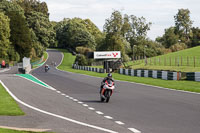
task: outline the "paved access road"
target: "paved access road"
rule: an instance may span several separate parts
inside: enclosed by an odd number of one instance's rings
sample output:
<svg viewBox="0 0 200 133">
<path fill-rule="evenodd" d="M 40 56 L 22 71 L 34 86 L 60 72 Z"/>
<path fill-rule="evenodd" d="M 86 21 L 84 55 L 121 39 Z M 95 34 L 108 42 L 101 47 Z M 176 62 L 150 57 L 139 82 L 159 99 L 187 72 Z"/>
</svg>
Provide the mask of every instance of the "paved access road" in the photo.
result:
<svg viewBox="0 0 200 133">
<path fill-rule="evenodd" d="M 104 116 L 110 116 L 114 119 L 109 120 L 111 123 L 117 121 L 124 123 L 124 125 L 120 125 L 120 127 L 129 128 L 134 128 L 144 133 L 186 133 L 190 132 L 195 133 L 200 133 L 200 95 L 164 89 L 132 83 L 117 81 L 116 91 L 111 98 L 110 103 L 101 103 L 99 99 L 98 89 L 102 79 L 93 77 L 66 72 L 58 71 L 52 66 L 50 70 L 46 73 L 44 72 L 44 68 L 39 68 L 32 72 L 33 75 L 55 88 L 61 92 L 81 101 L 90 106 L 103 113 L 98 117 L 93 117 L 97 123 L 102 120 L 98 118 L 104 118 Z M 49 58 L 46 64 L 51 64 L 52 61 L 59 63 L 62 57 L 61 53 L 54 50 L 48 50 Z M 88 116 L 87 119 L 87 112 L 85 115 L 79 107 L 74 107 L 81 111 L 79 115 L 83 116 L 86 121 L 90 121 Z M 63 101 L 57 101 L 59 103 L 64 105 Z M 122 131 L 120 128 L 119 131 L 124 133 L 129 131 Z M 62 106 L 61 108 L 57 108 L 57 110 L 62 110 Z M 94 116 L 94 113 L 89 112 Z M 116 127 L 115 130 L 119 130 Z M 67 108 L 71 108 L 70 106 Z"/>
</svg>

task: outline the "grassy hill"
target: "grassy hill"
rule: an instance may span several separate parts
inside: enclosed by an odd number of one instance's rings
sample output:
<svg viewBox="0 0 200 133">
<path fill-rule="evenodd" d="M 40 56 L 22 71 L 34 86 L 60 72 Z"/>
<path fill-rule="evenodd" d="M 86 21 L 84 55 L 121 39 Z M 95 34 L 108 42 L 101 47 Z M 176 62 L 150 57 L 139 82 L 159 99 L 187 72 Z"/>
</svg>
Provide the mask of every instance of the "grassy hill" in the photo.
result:
<svg viewBox="0 0 200 133">
<path fill-rule="evenodd" d="M 146 59 L 146 61 L 144 60 L 140 60 L 128 62 L 128 66 L 130 66 L 134 69 L 145 69 L 164 70 L 176 71 L 189 72 L 195 72 L 200 71 L 200 46 L 198 46 L 192 48 L 180 51 L 167 54 L 150 58 Z"/>
</svg>

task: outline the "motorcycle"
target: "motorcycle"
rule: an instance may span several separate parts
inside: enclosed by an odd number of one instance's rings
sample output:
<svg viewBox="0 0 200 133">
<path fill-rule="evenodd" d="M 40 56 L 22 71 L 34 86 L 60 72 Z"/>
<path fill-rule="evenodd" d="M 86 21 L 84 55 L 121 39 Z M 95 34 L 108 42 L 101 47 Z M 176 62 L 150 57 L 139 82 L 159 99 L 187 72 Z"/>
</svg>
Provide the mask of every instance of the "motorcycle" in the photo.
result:
<svg viewBox="0 0 200 133">
<path fill-rule="evenodd" d="M 100 94 L 100 98 L 101 102 L 107 101 L 106 102 L 108 103 L 112 94 L 113 94 L 113 90 L 115 89 L 114 82 L 110 80 L 106 80 L 104 86 L 103 84 L 103 88 L 101 90 Z"/>
<path fill-rule="evenodd" d="M 45 72 L 47 72 L 50 68 L 47 66 L 45 66 Z"/>
</svg>

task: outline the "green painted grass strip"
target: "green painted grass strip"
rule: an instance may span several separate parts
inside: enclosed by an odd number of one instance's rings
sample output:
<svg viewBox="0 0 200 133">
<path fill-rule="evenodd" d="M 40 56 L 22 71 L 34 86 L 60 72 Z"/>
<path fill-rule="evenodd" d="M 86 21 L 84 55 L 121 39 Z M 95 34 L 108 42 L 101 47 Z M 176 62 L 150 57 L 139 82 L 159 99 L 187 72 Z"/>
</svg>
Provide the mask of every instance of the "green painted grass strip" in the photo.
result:
<svg viewBox="0 0 200 133">
<path fill-rule="evenodd" d="M 49 86 L 42 82 L 37 79 L 36 78 L 29 74 L 15 74 L 18 76 L 28 79 L 41 85 L 46 87 L 50 87 Z"/>
</svg>

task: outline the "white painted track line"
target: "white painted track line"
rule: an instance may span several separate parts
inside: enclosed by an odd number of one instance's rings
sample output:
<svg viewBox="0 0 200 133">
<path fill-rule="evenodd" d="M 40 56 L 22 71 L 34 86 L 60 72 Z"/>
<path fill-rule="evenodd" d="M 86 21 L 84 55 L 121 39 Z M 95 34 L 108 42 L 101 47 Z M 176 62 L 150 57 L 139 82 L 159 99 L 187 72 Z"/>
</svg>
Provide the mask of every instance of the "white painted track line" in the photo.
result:
<svg viewBox="0 0 200 133">
<path fill-rule="evenodd" d="M 87 109 L 91 110 L 95 110 L 95 108 L 90 107 Z"/>
<path fill-rule="evenodd" d="M 65 117 L 64 117 L 60 115 L 54 114 L 40 109 L 32 106 L 28 104 L 25 103 L 17 98 L 4 84 L 0 79 L 0 82 L 2 85 L 6 90 L 15 100 L 16 101 L 27 107 L 39 112 L 52 116 L 68 121 L 69 121 L 76 124 L 92 128 L 103 131 L 111 133 L 118 133 L 118 132 L 107 129 L 100 127 L 92 125 L 78 121 Z"/>
<path fill-rule="evenodd" d="M 56 91 L 58 93 L 62 93 L 60 91 Z"/>
<path fill-rule="evenodd" d="M 98 111 L 96 111 L 96 112 L 96 113 L 101 115 L 105 113 Z"/>
<path fill-rule="evenodd" d="M 124 123 L 120 121 L 116 121 L 114 122 L 120 125 L 124 125 Z"/>
<path fill-rule="evenodd" d="M 127 128 L 134 133 L 140 133 L 142 132 L 134 128 Z"/>
<path fill-rule="evenodd" d="M 110 116 L 103 116 L 108 119 L 114 119 Z"/>
<path fill-rule="evenodd" d="M 77 99 L 73 99 L 73 101 L 77 102 L 78 100 Z"/>
<path fill-rule="evenodd" d="M 88 105 L 87 104 L 83 104 L 83 106 L 88 107 Z"/>
</svg>

